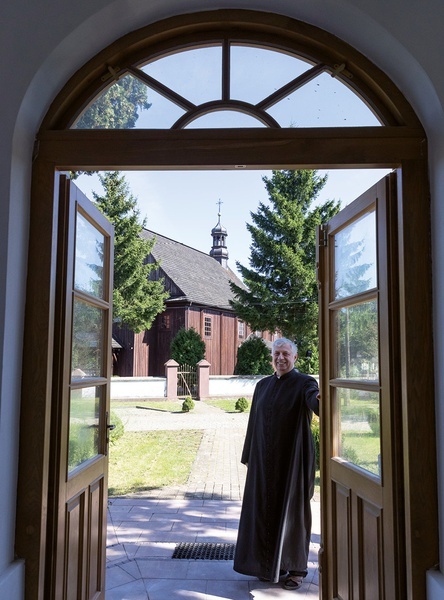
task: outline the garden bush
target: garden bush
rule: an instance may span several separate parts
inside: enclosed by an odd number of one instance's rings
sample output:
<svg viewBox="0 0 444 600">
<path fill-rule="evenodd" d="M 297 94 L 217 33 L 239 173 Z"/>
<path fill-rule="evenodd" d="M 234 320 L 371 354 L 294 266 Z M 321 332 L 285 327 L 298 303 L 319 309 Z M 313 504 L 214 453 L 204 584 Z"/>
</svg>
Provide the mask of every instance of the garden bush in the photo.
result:
<svg viewBox="0 0 444 600">
<path fill-rule="evenodd" d="M 242 397 L 240 399 L 239 397 L 235 404 L 235 410 L 241 412 L 246 412 L 244 411 L 248 410 L 249 404 L 246 398 Z"/>
<path fill-rule="evenodd" d="M 183 402 L 182 407 L 182 411 L 184 412 L 188 412 L 194 408 L 195 404 L 192 398 L 191 397 L 187 397 Z"/>
<path fill-rule="evenodd" d="M 118 415 L 114 411 L 110 411 L 110 424 L 115 425 L 114 429 L 110 431 L 109 438 L 111 443 L 114 443 L 123 436 L 124 432 L 124 426 L 122 421 Z"/>
<path fill-rule="evenodd" d="M 197 363 L 205 358 L 205 343 L 197 331 L 193 328 L 186 330 L 185 328 L 181 328 L 172 341 L 170 351 L 171 349 L 171 358 L 178 362 L 181 365 L 190 365 L 194 367 Z"/>
<path fill-rule="evenodd" d="M 374 408 L 366 408 L 366 415 L 367 421 L 372 431 L 372 434 L 377 437 L 380 435 L 380 418 L 379 411 Z"/>
<path fill-rule="evenodd" d="M 242 343 L 237 352 L 237 360 L 234 373 L 236 375 L 268 375 L 273 373 L 272 359 L 270 350 L 262 339 L 257 337 L 251 337 Z"/>
<path fill-rule="evenodd" d="M 317 415 L 313 415 L 313 418 L 311 424 L 311 429 L 314 441 L 315 446 L 315 450 L 316 468 L 319 469 L 320 465 L 320 431 L 319 418 Z"/>
</svg>

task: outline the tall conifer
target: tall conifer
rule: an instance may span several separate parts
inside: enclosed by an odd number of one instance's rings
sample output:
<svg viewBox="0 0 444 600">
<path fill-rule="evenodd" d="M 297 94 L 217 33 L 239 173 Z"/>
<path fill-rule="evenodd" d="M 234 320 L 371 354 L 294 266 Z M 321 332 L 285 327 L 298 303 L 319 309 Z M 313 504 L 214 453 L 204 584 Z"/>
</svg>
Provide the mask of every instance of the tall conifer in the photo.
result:
<svg viewBox="0 0 444 600">
<path fill-rule="evenodd" d="M 269 204 L 260 203 L 256 213 L 250 212 L 253 224 L 246 224 L 252 239 L 250 249 L 249 268 L 236 263 L 247 289 L 231 284 L 235 297 L 232 305 L 240 319 L 245 321 L 255 330 L 277 330 L 298 344 L 300 356 L 299 367 L 307 372 L 314 372 L 318 367 L 318 294 L 316 278 L 316 226 L 329 220 L 339 209 L 339 202 L 329 201 L 312 209 L 313 204 L 326 182 L 327 176 L 321 177 L 316 171 L 304 170 L 280 170 L 272 172 L 272 176 L 263 178 L 269 197 Z M 311 357 L 306 359 L 307 351 L 311 351 Z"/>
<path fill-rule="evenodd" d="M 145 220 L 141 222 L 136 198 L 130 193 L 125 177 L 116 172 L 107 172 L 99 176 L 104 189 L 104 196 L 93 193 L 95 203 L 101 211 L 111 222 L 114 226 L 114 275 L 113 318 L 121 325 L 126 325 L 135 332 L 140 332 L 150 327 L 156 315 L 164 310 L 164 302 L 168 295 L 164 290 L 162 281 L 149 281 L 150 272 L 158 267 L 157 263 L 147 264 L 146 260 L 156 241 L 143 239 L 140 235 L 145 224 Z"/>
</svg>

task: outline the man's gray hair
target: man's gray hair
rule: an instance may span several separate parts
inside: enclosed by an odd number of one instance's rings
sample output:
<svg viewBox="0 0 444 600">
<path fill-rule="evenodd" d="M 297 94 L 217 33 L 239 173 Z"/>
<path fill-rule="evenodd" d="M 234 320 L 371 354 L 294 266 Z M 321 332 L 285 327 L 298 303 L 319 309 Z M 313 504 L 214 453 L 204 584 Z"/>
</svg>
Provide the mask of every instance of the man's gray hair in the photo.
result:
<svg viewBox="0 0 444 600">
<path fill-rule="evenodd" d="M 273 341 L 272 348 L 272 352 L 274 353 L 276 347 L 279 347 L 283 345 L 290 345 L 294 354 L 298 354 L 298 349 L 296 343 L 286 338 L 281 337 Z"/>
</svg>

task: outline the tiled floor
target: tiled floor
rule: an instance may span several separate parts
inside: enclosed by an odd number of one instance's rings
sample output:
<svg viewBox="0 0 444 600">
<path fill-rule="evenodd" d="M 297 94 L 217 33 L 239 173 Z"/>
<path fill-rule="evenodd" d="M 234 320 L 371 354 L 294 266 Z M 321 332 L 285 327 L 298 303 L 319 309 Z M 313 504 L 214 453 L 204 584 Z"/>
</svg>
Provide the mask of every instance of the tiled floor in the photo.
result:
<svg viewBox="0 0 444 600">
<path fill-rule="evenodd" d="M 314 524 L 310 554 L 309 574 L 302 588 L 296 592 L 284 590 L 280 584 L 268 584 L 234 572 L 232 560 L 171 559 L 177 543 L 184 541 L 195 542 L 235 543 L 241 502 L 222 500 L 132 499 L 116 498 L 110 501 L 109 512 L 109 529 L 107 553 L 107 600 L 168 600 L 188 598 L 204 600 L 245 600 L 267 598 L 288 598 L 293 597 L 318 598 L 317 552 L 319 547 L 319 502 L 312 502 Z"/>
<path fill-rule="evenodd" d="M 201 423 L 204 434 L 198 455 L 187 485 L 180 488 L 158 490 L 147 496 L 111 498 L 109 502 L 107 553 L 107 583 L 106 600 L 258 600 L 273 598 L 283 599 L 300 597 L 318 600 L 318 580 L 317 559 L 320 537 L 320 506 L 318 501 L 312 501 L 313 525 L 308 575 L 299 591 L 285 591 L 280 584 L 270 584 L 234 572 L 232 560 L 172 559 L 173 551 L 179 542 L 235 543 L 245 474 L 244 466 L 239 465 L 239 455 L 244 433 L 245 419 L 240 419 L 233 423 L 233 415 L 227 415 L 204 405 L 199 405 L 193 418 L 193 429 Z M 156 415 L 149 420 L 152 428 L 156 428 Z M 175 420 L 171 418 L 171 428 L 176 429 Z M 162 417 L 162 423 L 161 428 L 167 427 Z M 130 418 L 126 427 L 132 427 Z"/>
</svg>

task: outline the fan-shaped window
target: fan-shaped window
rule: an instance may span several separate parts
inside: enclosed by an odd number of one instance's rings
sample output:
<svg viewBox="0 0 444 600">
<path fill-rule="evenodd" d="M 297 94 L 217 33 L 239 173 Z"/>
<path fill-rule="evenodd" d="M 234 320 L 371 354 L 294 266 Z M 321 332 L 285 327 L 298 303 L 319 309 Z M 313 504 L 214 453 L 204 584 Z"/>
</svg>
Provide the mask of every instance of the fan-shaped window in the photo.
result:
<svg viewBox="0 0 444 600">
<path fill-rule="evenodd" d="M 73 127 L 79 129 L 116 129 L 121 128 L 156 129 L 273 127 L 332 127 L 381 125 L 380 121 L 363 100 L 345 84 L 343 75 L 344 65 L 329 66 L 320 62 L 314 63 L 290 53 L 270 48 L 225 41 L 199 47 L 187 48 L 117 70 L 109 69 L 113 81 L 89 105 L 74 123 Z"/>
</svg>

